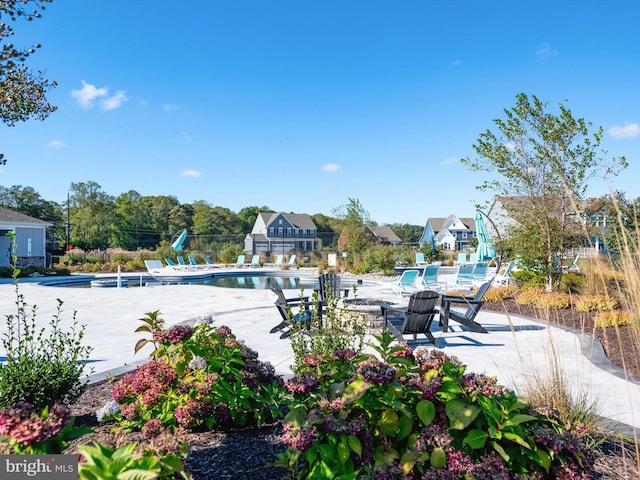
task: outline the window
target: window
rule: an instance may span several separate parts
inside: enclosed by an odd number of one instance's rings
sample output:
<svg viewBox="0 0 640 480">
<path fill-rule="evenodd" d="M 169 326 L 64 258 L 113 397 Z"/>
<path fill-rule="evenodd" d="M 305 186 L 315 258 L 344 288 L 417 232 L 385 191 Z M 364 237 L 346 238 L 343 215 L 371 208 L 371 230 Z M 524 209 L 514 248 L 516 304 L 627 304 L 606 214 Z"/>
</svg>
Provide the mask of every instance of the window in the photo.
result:
<svg viewBox="0 0 640 480">
<path fill-rule="evenodd" d="M 275 235 L 275 228 L 273 227 L 269 227 L 269 236 L 271 236 Z"/>
</svg>

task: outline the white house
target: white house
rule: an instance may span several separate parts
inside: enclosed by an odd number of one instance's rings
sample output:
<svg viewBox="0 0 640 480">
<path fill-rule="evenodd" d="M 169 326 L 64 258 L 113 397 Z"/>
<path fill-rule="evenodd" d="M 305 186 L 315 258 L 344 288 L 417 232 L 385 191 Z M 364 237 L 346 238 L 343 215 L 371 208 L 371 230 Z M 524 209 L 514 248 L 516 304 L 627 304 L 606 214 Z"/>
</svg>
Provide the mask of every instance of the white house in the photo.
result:
<svg viewBox="0 0 640 480">
<path fill-rule="evenodd" d="M 46 266 L 46 228 L 53 225 L 52 224 L 14 211 L 0 207 L 0 266 L 10 266 L 12 254 L 17 257 L 16 266 L 20 268 L 33 265 L 40 266 Z M 15 239 L 15 244 L 11 245 L 11 238 L 8 233 L 13 232 Z"/>
<path fill-rule="evenodd" d="M 314 251 L 318 246 L 317 227 L 308 214 L 284 213 L 274 213 L 260 212 L 257 217 L 252 230 L 245 238 L 245 251 L 251 254 L 256 254 L 264 252 L 270 252 L 276 254 L 286 254 L 298 251 L 301 252 Z"/>
<path fill-rule="evenodd" d="M 418 244 L 422 245 L 431 241 L 425 237 L 431 228 L 435 237 L 435 244 L 445 250 L 463 250 L 469 246 L 469 240 L 476 236 L 476 226 L 474 218 L 458 217 L 453 214 L 445 218 L 429 218 L 426 225 L 422 236 Z"/>
</svg>

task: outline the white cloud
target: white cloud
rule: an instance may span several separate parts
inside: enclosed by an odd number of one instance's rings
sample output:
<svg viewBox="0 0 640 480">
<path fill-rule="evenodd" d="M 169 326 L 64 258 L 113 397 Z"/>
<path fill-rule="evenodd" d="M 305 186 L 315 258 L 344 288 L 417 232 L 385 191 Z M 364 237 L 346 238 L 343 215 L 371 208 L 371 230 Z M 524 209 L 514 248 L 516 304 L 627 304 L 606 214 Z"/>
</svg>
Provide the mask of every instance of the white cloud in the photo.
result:
<svg viewBox="0 0 640 480">
<path fill-rule="evenodd" d="M 614 126 L 610 127 L 609 132 L 610 135 L 615 138 L 634 138 L 640 136 L 640 124 L 636 123 L 625 123 L 625 126 Z"/>
<path fill-rule="evenodd" d="M 82 89 L 71 91 L 72 97 L 76 99 L 81 108 L 87 110 L 93 107 L 95 99 L 100 99 L 100 105 L 102 109 L 106 111 L 115 109 L 120 107 L 127 99 L 124 91 L 117 91 L 114 96 L 109 97 L 109 89 L 105 87 L 98 88 L 94 85 L 88 83 L 83 80 L 82 83 Z"/>
<path fill-rule="evenodd" d="M 199 171 L 191 169 L 188 169 L 181 172 L 181 176 L 196 178 L 200 177 L 203 174 Z"/>
<path fill-rule="evenodd" d="M 179 110 L 179 106 L 178 105 L 170 104 L 164 104 L 162 108 L 166 111 L 172 111 Z"/>
<path fill-rule="evenodd" d="M 186 142 L 191 142 L 191 138 L 189 134 L 187 132 L 183 131 L 181 133 Z"/>
<path fill-rule="evenodd" d="M 96 98 L 105 96 L 109 93 L 107 88 L 97 88 L 93 85 L 89 84 L 82 80 L 82 89 L 78 90 L 72 90 L 71 94 L 78 102 L 83 109 L 88 109 L 93 106 L 93 102 Z"/>
<path fill-rule="evenodd" d="M 507 142 L 505 145 L 505 146 L 509 152 L 513 152 L 516 151 L 517 148 L 515 143 L 511 142 Z"/>
<path fill-rule="evenodd" d="M 101 100 L 100 105 L 103 110 L 107 111 L 119 108 L 124 102 L 128 100 L 125 95 L 124 91 L 117 91 L 114 96 L 106 98 Z"/>
<path fill-rule="evenodd" d="M 339 170 L 340 168 L 340 166 L 336 164 L 330 163 L 322 166 L 322 170 L 328 172 L 335 172 Z"/>
<path fill-rule="evenodd" d="M 458 159 L 454 157 L 451 157 L 446 159 L 441 163 L 444 165 L 448 165 L 459 162 L 458 161 Z"/>
<path fill-rule="evenodd" d="M 462 61 L 458 59 L 457 59 L 450 62 L 449 66 L 453 67 L 457 67 L 461 65 L 462 63 Z"/>
<path fill-rule="evenodd" d="M 325 185 L 321 188 L 323 188 L 323 190 L 327 190 L 327 191 L 335 189 L 334 188 L 334 187 L 330 185 Z"/>
<path fill-rule="evenodd" d="M 59 140 L 52 140 L 47 146 L 51 148 L 59 148 L 66 147 L 66 145 L 63 141 Z"/>
<path fill-rule="evenodd" d="M 559 51 L 553 48 L 546 42 L 541 44 L 536 52 L 536 55 L 539 59 L 543 60 L 559 55 Z"/>
</svg>

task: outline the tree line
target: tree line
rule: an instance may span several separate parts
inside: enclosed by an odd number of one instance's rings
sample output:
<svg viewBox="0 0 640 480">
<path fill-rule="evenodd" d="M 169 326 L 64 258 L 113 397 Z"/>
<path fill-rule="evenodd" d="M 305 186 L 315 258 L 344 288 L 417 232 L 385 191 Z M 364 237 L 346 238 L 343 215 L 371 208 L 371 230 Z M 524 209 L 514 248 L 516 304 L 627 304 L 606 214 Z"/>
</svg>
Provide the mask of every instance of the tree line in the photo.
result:
<svg viewBox="0 0 640 480">
<path fill-rule="evenodd" d="M 54 224 L 48 231 L 48 248 L 52 251 L 64 250 L 67 243 L 84 250 L 114 248 L 129 250 L 155 248 L 163 242 L 169 242 L 174 235 L 185 229 L 192 235 L 217 237 L 221 241 L 242 241 L 245 235 L 250 232 L 260 212 L 275 212 L 267 206 L 247 206 L 236 212 L 222 206 L 214 206 L 203 200 L 190 203 L 182 203 L 174 196 L 143 196 L 133 189 L 115 197 L 104 191 L 96 181 L 74 183 L 70 184 L 68 201 L 58 202 L 45 199 L 31 187 L 19 185 L 10 187 L 0 186 L 0 206 Z M 325 246 L 334 246 L 343 229 L 354 222 L 351 215 L 343 216 L 340 207 L 334 210 L 337 216 L 330 216 L 320 213 L 310 215 Z M 405 243 L 416 243 L 422 232 L 423 226 L 404 224 L 392 224 L 391 228 Z M 367 215 L 367 224 L 374 224 Z"/>
</svg>

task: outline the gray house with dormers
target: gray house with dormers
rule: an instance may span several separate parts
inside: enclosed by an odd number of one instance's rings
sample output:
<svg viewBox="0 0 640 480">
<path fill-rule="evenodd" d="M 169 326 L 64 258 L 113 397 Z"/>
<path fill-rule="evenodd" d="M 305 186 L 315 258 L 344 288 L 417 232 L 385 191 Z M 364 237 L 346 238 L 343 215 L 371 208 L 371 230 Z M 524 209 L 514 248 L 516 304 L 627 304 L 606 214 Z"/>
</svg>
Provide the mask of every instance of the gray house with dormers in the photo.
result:
<svg viewBox="0 0 640 480">
<path fill-rule="evenodd" d="M 29 266 L 46 266 L 46 229 L 53 224 L 4 208 L 0 207 L 0 266 L 10 266 L 12 254 L 17 257 L 16 267 L 23 268 Z M 12 245 L 11 238 L 8 233 L 13 232 L 16 244 Z"/>
<path fill-rule="evenodd" d="M 304 252 L 316 250 L 320 244 L 317 235 L 317 227 L 308 214 L 285 213 L 281 212 L 275 213 L 269 213 L 261 212 L 257 217 L 252 230 L 245 238 L 245 252 L 256 254 L 269 252 L 273 254 L 290 254 L 296 252 Z"/>
</svg>

